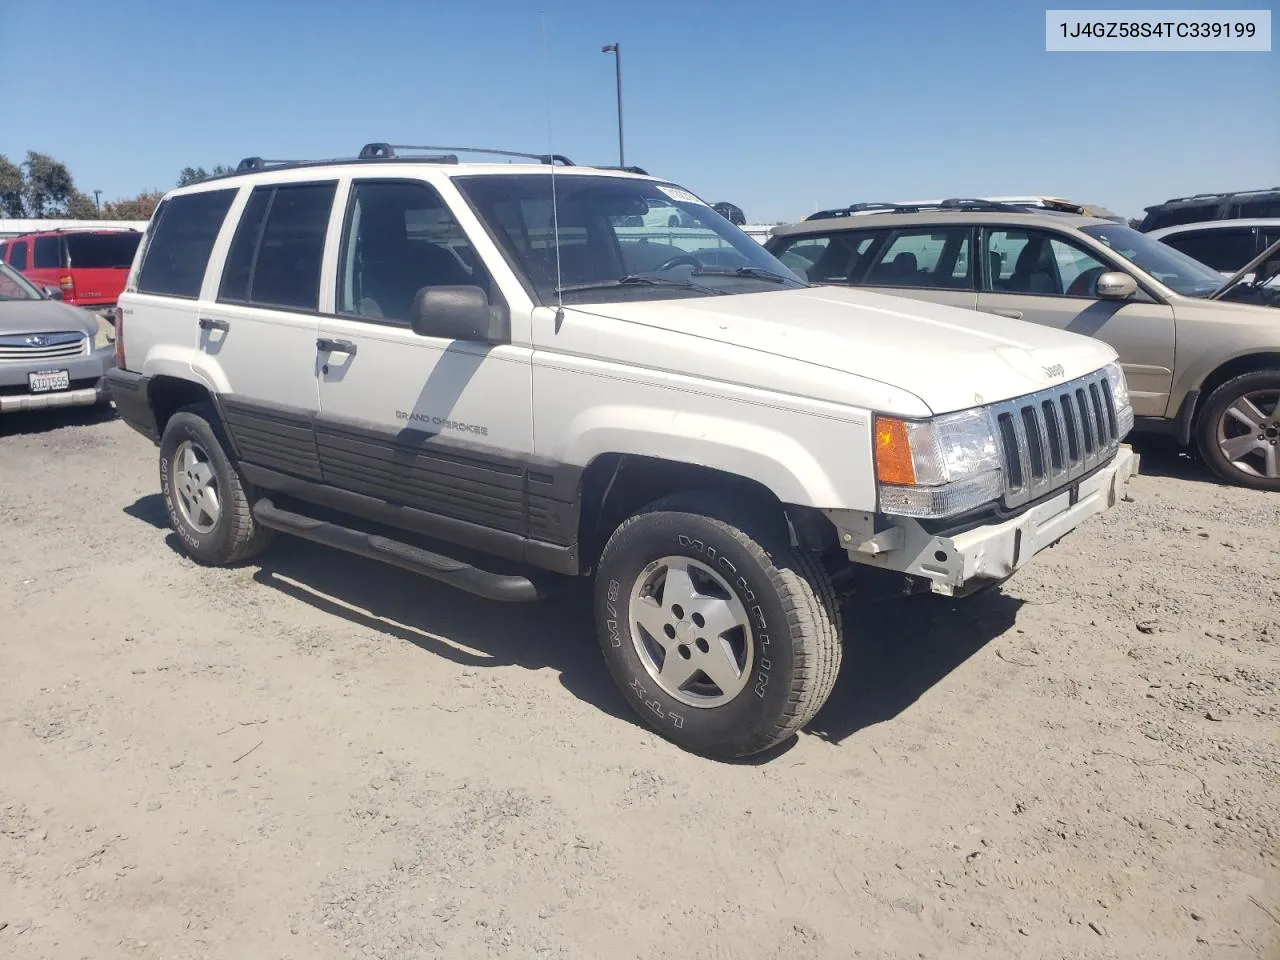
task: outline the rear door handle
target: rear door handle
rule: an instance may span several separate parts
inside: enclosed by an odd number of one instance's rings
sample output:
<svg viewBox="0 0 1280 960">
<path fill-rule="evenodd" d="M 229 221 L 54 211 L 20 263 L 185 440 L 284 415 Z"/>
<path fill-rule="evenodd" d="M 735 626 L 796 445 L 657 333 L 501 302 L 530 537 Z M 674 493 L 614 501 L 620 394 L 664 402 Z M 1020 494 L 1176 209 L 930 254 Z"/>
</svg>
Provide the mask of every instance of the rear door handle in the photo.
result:
<svg viewBox="0 0 1280 960">
<path fill-rule="evenodd" d="M 320 352 L 334 352 L 343 353 L 354 356 L 357 352 L 357 346 L 354 342 L 343 339 L 319 338 L 316 341 L 316 346 Z"/>
<path fill-rule="evenodd" d="M 985 312 L 1004 317 L 1014 319 L 1021 319 L 1024 313 L 1019 310 L 996 308 L 984 308 Z"/>
<path fill-rule="evenodd" d="M 202 330 L 210 331 L 216 329 L 224 332 L 229 330 L 229 322 L 223 319 L 205 318 L 200 318 L 198 322 L 199 326 Z"/>
</svg>

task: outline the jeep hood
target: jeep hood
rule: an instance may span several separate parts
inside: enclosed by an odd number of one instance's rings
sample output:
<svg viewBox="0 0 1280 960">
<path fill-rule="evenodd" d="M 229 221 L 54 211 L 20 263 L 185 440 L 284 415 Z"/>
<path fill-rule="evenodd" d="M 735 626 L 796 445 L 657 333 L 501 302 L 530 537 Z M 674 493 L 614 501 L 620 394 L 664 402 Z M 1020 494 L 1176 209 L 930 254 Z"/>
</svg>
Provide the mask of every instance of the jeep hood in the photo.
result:
<svg viewBox="0 0 1280 960">
<path fill-rule="evenodd" d="M 1090 373 L 1116 359 L 1115 350 L 1100 341 L 1052 328 L 975 311 L 842 287 L 812 287 L 799 289 L 679 300 L 651 300 L 576 306 L 567 308 L 785 358 L 879 382 L 915 394 L 935 415 L 1015 397 Z"/>
</svg>

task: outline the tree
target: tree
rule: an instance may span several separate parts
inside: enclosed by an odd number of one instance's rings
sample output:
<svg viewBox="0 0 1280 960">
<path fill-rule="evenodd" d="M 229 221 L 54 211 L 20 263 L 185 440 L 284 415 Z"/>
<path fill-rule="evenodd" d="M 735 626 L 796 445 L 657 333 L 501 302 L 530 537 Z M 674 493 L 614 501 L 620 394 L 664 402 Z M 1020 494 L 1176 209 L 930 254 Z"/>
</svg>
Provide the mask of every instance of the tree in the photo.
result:
<svg viewBox="0 0 1280 960">
<path fill-rule="evenodd" d="M 11 161 L 4 155 L 0 155 L 0 215 L 16 218 L 26 217 L 26 206 L 25 202 L 26 184 L 22 169 Z"/>
<path fill-rule="evenodd" d="M 74 219 L 99 219 L 99 214 L 96 203 L 92 198 L 76 188 L 72 193 L 66 207 L 66 217 Z"/>
<path fill-rule="evenodd" d="M 87 194 L 77 188 L 66 165 L 49 155 L 35 151 L 28 151 L 25 160 L 18 164 L 0 154 L 0 216 L 18 218 L 49 218 L 143 220 L 149 219 L 163 194 L 158 191 L 144 191 L 135 196 L 104 203 L 100 212 L 96 202 Z M 182 172 L 185 179 L 189 173 L 196 177 L 193 182 L 212 176 L 201 169 L 188 168 Z M 226 166 L 217 165 L 212 175 L 231 171 Z"/>
<path fill-rule="evenodd" d="M 103 219 L 124 220 L 149 220 L 163 196 L 163 191 L 145 191 L 134 197 L 104 204 L 102 215 Z"/>
<path fill-rule="evenodd" d="M 26 207 L 29 216 L 39 218 L 63 214 L 75 190 L 73 179 L 66 165 L 46 154 L 28 150 L 27 158 L 22 165 L 26 174 Z"/>
<path fill-rule="evenodd" d="M 221 176 L 233 172 L 231 167 L 222 164 L 218 164 L 213 167 L 212 172 L 207 171 L 202 167 L 186 167 L 181 170 L 177 183 L 177 187 L 185 187 L 217 176 Z"/>
</svg>

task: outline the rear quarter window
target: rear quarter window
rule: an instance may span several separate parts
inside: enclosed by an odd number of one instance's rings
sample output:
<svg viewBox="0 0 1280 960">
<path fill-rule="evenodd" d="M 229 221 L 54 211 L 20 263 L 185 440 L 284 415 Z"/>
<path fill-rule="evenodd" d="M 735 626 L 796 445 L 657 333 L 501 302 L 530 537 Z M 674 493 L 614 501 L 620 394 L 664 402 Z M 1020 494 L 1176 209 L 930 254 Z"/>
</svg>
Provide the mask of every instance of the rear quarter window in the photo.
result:
<svg viewBox="0 0 1280 960">
<path fill-rule="evenodd" d="M 150 237 L 137 282 L 138 292 L 192 299 L 198 299 L 209 256 L 235 194 L 236 187 L 174 196 L 167 200 L 150 229 Z"/>
<path fill-rule="evenodd" d="M 1268 199 L 1245 201 L 1238 204 L 1235 216 L 1239 218 L 1273 218 L 1280 217 L 1280 196 Z"/>
<path fill-rule="evenodd" d="M 70 269 L 97 269 L 106 268 L 127 269 L 131 264 L 141 236 L 136 233 L 104 233 L 100 234 L 70 234 L 65 238 Z"/>
</svg>

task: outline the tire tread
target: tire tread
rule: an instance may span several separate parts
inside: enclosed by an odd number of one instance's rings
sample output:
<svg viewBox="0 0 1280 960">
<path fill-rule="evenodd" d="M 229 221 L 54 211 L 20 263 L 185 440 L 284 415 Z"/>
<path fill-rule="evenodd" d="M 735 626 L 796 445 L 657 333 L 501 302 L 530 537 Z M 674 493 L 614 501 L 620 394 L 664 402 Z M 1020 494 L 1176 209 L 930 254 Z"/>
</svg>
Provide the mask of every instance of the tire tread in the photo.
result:
<svg viewBox="0 0 1280 960">
<path fill-rule="evenodd" d="M 214 565 L 235 565 L 260 554 L 273 539 L 274 531 L 258 524 L 252 514 L 252 502 L 232 458 L 230 446 L 221 421 L 212 405 L 207 403 L 199 403 L 180 408 L 173 417 L 183 414 L 203 420 L 208 426 L 230 468 L 227 472 L 223 509 L 229 523 L 228 544 L 220 556 L 210 562 Z"/>
<path fill-rule="evenodd" d="M 1224 398 L 1237 396 L 1259 387 L 1280 388 L 1280 369 L 1266 368 L 1249 371 L 1231 378 L 1218 386 L 1209 394 L 1197 415 L 1195 427 L 1195 441 L 1201 458 L 1222 481 L 1231 485 L 1260 490 L 1280 490 L 1280 483 L 1272 479 L 1246 474 L 1234 468 L 1225 460 L 1217 447 L 1216 432 L 1216 421 Z"/>
<path fill-rule="evenodd" d="M 618 526 L 603 549 L 606 553 L 623 532 L 652 514 L 670 512 L 698 514 L 728 538 L 733 539 L 755 559 L 778 593 L 792 638 L 792 680 L 786 706 L 768 734 L 756 742 L 744 744 L 739 757 L 762 752 L 790 738 L 810 722 L 830 696 L 839 674 L 843 651 L 843 624 L 832 580 L 817 556 L 808 551 L 791 547 L 780 530 L 774 530 L 759 521 L 759 506 L 723 495 L 723 491 L 676 494 L 651 503 Z"/>
</svg>

